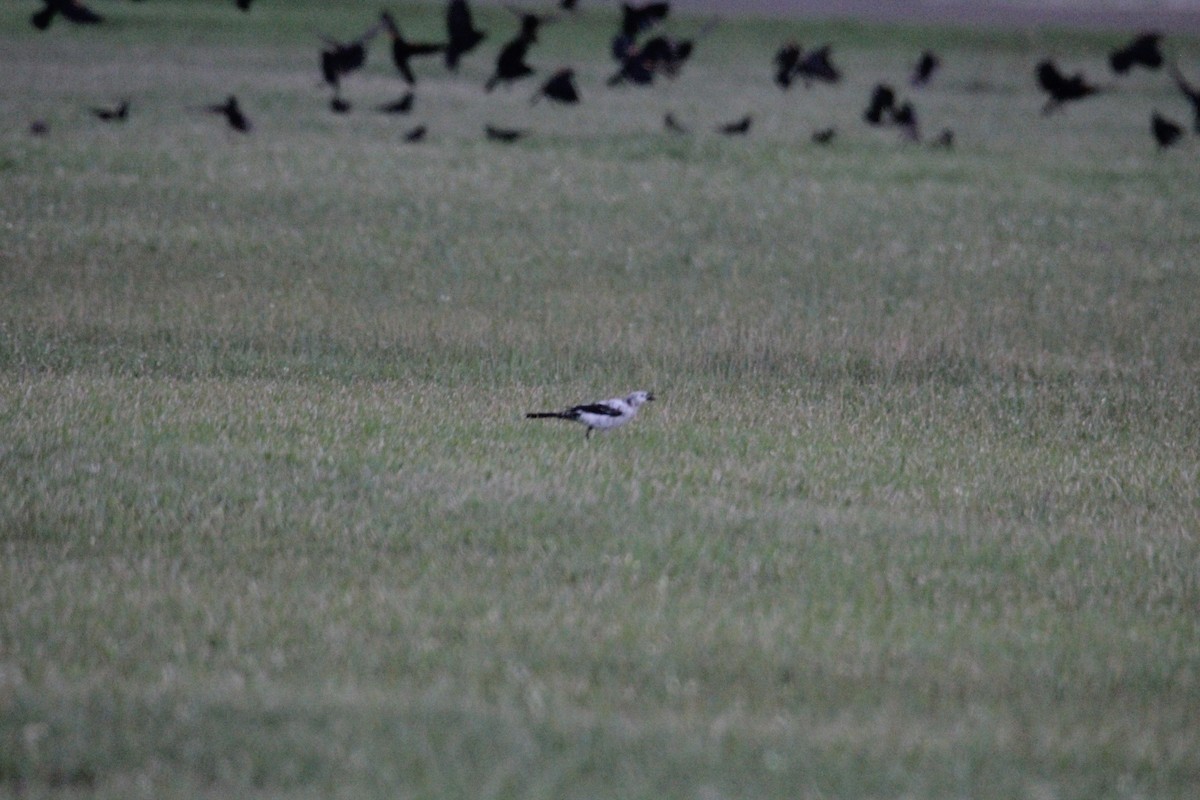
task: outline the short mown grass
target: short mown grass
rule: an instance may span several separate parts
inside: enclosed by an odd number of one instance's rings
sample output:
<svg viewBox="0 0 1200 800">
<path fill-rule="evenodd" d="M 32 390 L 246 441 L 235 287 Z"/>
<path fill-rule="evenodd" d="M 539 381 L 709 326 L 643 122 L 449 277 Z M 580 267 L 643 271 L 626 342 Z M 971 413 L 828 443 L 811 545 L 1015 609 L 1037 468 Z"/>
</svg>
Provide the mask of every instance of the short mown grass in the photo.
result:
<svg viewBox="0 0 1200 800">
<path fill-rule="evenodd" d="M 477 11 L 495 38 L 455 76 L 422 64 L 416 112 L 398 121 L 368 111 L 402 91 L 381 48 L 345 88 L 356 112 L 335 118 L 317 81 L 315 31 L 351 37 L 379 12 L 373 4 L 259 1 L 246 16 L 224 1 L 108 4 L 109 25 L 34 34 L 23 3 L 0 8 L 5 75 L 0 151 L 0 797 L 1192 798 L 1200 789 L 1200 326 L 1197 138 L 1157 154 L 1147 131 L 1150 109 L 1187 117 L 1165 75 L 1106 76 L 1105 52 L 1123 36 L 724 21 L 676 82 L 648 90 L 605 90 L 610 9 L 548 26 L 536 64 L 577 66 L 585 99 L 578 110 L 528 104 L 529 87 L 482 95 L 490 58 L 514 21 L 499 7 Z M 907 144 L 857 122 L 875 80 L 898 84 L 924 45 L 946 52 L 946 72 L 914 98 L 929 133 L 955 128 L 953 152 Z M 524 412 L 642 388 L 659 395 L 629 427 L 585 441 L 577 425 L 525 421 Z M 769 81 L 770 50 L 791 36 L 833 42 L 846 82 L 782 95 Z M 1110 93 L 1043 119 L 1031 67 L 1044 52 L 1104 79 Z M 240 138 L 194 108 L 236 91 L 257 127 Z M 125 126 L 101 126 L 85 109 L 129 95 L 134 106 Z M 413 37 L 438 35 L 437 8 L 395 8 Z M 483 123 L 529 126 L 534 136 L 510 148 L 482 141 Z M 757 118 L 748 140 L 721 140 L 710 127 L 749 111 Z M 1173 57 L 1196 75 L 1197 42 L 1170 37 Z M 687 139 L 660 131 L 667 108 L 697 128 Z M 809 144 L 810 131 L 834 123 L 841 133 L 830 149 Z M 428 123 L 429 142 L 403 145 L 403 130 Z M 30 136 L 30 120 L 47 120 L 49 136 Z"/>
</svg>

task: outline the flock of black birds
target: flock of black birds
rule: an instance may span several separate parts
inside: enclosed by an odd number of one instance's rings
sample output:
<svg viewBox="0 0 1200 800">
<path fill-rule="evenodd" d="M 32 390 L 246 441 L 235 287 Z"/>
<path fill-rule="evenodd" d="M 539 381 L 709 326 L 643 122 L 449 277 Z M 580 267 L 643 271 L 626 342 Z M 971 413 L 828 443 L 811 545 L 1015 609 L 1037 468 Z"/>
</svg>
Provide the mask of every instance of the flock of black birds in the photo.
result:
<svg viewBox="0 0 1200 800">
<path fill-rule="evenodd" d="M 474 51 L 489 35 L 477 28 L 467 0 L 448 0 L 445 13 L 446 40 L 422 43 L 406 39 L 394 17 L 386 11 L 358 37 L 346 42 L 323 36 L 319 59 L 321 80 L 333 91 L 328 107 L 337 114 L 349 113 L 354 106 L 342 93 L 343 80 L 364 67 L 370 43 L 383 32 L 390 38 L 392 61 L 407 90 L 399 99 L 375 107 L 380 113 L 407 114 L 414 109 L 416 78 L 413 60 L 440 55 L 447 70 L 455 73 L 463 57 Z M 659 77 L 676 78 L 698 44 L 719 24 L 715 18 L 688 39 L 661 33 L 647 36 L 669 17 L 670 2 L 621 3 L 621 25 L 612 40 L 611 55 L 617 65 L 606 86 L 649 86 Z M 557 11 L 543 14 L 506 6 L 519 20 L 518 32 L 499 49 L 493 70 L 483 87 L 485 92 L 529 78 L 538 72 L 528 61 L 530 49 L 537 43 L 541 27 L 575 11 L 579 0 L 557 0 Z M 1200 134 L 1200 89 L 1190 84 L 1179 69 L 1162 54 L 1160 33 L 1142 33 L 1108 56 L 1113 73 L 1124 76 L 1137 67 L 1155 72 L 1165 67 L 1179 91 L 1192 104 L 1194 133 Z M 796 84 L 837 83 L 843 78 L 828 44 L 806 51 L 794 40 L 781 46 L 773 57 L 775 84 L 784 92 Z M 880 82 L 873 87 L 862 119 L 872 127 L 894 126 L 904 139 L 915 142 L 922 140 L 918 114 L 912 100 L 901 99 L 892 85 Z M 1036 83 L 1048 98 L 1041 111 L 1045 116 L 1071 104 L 1107 91 L 1080 73 L 1066 74 L 1048 57 L 1035 66 Z M 43 6 L 29 18 L 34 28 L 44 31 L 59 17 L 73 24 L 94 25 L 104 19 L 80 0 L 41 0 Z M 582 101 L 574 70 L 568 67 L 553 72 L 530 97 L 533 104 L 542 99 L 569 105 Z M 1149 129 L 1160 150 L 1171 147 L 1184 136 L 1184 125 L 1153 110 Z M 248 134 L 253 126 L 233 94 L 222 102 L 205 106 L 203 110 L 223 116 L 232 130 Z M 924 51 L 917 60 L 907 83 L 915 90 L 929 83 L 943 63 L 933 51 Z M 107 123 L 127 120 L 131 103 L 126 99 L 114 108 L 91 108 L 93 115 Z M 746 135 L 752 127 L 752 114 L 715 126 L 715 132 L 729 136 Z M 483 129 L 488 140 L 508 143 L 521 139 L 528 131 L 487 125 Z M 689 135 L 691 129 L 669 111 L 662 120 L 667 133 Z M 835 127 L 814 130 L 811 141 L 823 145 L 833 142 L 837 134 Z M 931 145 L 948 148 L 954 145 L 954 132 L 947 127 L 931 140 Z M 423 141 L 428 129 L 421 124 L 405 133 L 406 142 Z M 30 127 L 34 134 L 48 133 L 46 122 L 36 120 Z M 249 11 L 253 0 L 232 0 L 238 9 Z"/>
</svg>

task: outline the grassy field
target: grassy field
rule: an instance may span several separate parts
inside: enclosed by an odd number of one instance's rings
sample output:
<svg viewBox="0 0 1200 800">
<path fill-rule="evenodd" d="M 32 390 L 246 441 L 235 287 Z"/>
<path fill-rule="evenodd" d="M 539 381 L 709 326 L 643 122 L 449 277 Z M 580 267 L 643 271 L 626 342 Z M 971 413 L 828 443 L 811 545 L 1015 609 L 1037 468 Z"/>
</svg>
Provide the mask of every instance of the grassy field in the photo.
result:
<svg viewBox="0 0 1200 800">
<path fill-rule="evenodd" d="M 403 92 L 381 46 L 345 89 L 356 111 L 335 117 L 318 82 L 316 32 L 352 37 L 375 17 L 378 3 L 261 2 L 246 16 L 226 2 L 95 3 L 112 18 L 98 29 L 30 29 L 31 2 L 0 6 L 0 512 L 0 797 L 803 798 L 1195 798 L 1200 789 L 1200 140 L 1158 154 L 1148 133 L 1151 109 L 1191 122 L 1165 74 L 1109 75 L 1105 53 L 1124 36 L 724 22 L 677 81 L 645 90 L 603 88 L 613 14 L 595 11 L 547 28 L 534 64 L 577 66 L 584 102 L 577 109 L 528 104 L 531 85 L 484 95 L 480 87 L 513 19 L 500 8 L 477 12 L 494 37 L 454 76 L 423 62 L 414 113 L 394 119 L 369 110 Z M 872 84 L 904 79 L 924 46 L 939 47 L 947 64 L 930 88 L 911 92 L 928 134 L 953 127 L 957 148 L 939 151 L 858 122 Z M 644 389 L 659 395 L 629 427 L 585 441 L 578 426 L 525 421 L 524 412 Z M 770 53 L 788 36 L 833 43 L 844 83 L 783 94 L 770 83 Z M 1032 65 L 1046 53 L 1110 86 L 1110 92 L 1043 119 Z M 236 92 L 257 127 L 241 137 L 194 108 Z M 397 7 L 413 39 L 441 35 L 436 9 Z M 132 98 L 129 122 L 104 126 L 86 109 Z M 1167 39 L 1184 72 L 1200 77 L 1200 44 Z M 483 141 L 487 122 L 534 132 L 513 147 Z M 730 141 L 707 131 L 752 111 L 751 136 Z M 661 132 L 666 109 L 696 129 L 688 138 Z M 839 128 L 830 148 L 810 144 L 812 130 Z M 426 123 L 428 141 L 405 145 L 405 130 Z"/>
</svg>

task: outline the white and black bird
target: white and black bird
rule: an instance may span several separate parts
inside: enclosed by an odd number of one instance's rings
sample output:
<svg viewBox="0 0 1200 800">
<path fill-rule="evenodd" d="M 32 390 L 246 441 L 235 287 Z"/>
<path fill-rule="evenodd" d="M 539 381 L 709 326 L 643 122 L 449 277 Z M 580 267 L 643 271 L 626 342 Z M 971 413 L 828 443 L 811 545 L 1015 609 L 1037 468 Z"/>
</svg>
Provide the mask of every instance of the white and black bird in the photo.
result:
<svg viewBox="0 0 1200 800">
<path fill-rule="evenodd" d="M 588 427 L 584 438 L 589 438 L 593 430 L 607 430 L 621 426 L 633 419 L 642 405 L 655 399 L 650 391 L 637 391 L 625 397 L 574 406 L 561 411 L 527 413 L 526 418 L 539 419 L 553 418 L 578 422 Z"/>
</svg>

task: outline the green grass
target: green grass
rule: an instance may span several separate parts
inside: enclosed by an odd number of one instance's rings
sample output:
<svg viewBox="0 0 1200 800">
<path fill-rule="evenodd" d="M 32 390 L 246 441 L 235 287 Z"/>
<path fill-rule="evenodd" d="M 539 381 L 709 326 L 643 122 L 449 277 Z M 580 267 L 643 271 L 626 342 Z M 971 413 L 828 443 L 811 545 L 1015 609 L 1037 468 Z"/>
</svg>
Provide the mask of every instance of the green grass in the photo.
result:
<svg viewBox="0 0 1200 800">
<path fill-rule="evenodd" d="M 387 120 L 366 110 L 402 91 L 381 50 L 345 87 L 356 113 L 333 117 L 317 84 L 315 31 L 352 36 L 379 10 L 369 3 L 261 2 L 243 16 L 227 2 L 109 3 L 110 25 L 35 34 L 25 22 L 33 4 L 0 7 L 0 108 L 0 797 L 825 798 L 1192 798 L 1200 789 L 1200 326 L 1198 140 L 1156 154 L 1147 127 L 1151 108 L 1187 119 L 1165 75 L 1106 76 L 1105 53 L 1120 36 L 725 21 L 675 83 L 646 91 L 602 89 L 612 13 L 595 12 L 547 30 L 537 65 L 577 65 L 585 101 L 577 110 L 528 105 L 529 87 L 482 95 L 494 41 L 453 77 L 424 64 L 414 116 Z M 873 82 L 902 79 L 927 43 L 947 52 L 946 73 L 914 98 L 928 134 L 953 126 L 960 144 L 950 153 L 905 144 L 857 122 Z M 586 441 L 576 425 L 526 422 L 522 413 L 641 388 L 660 396 L 631 426 Z M 769 83 L 769 53 L 788 35 L 833 42 L 846 82 L 783 95 Z M 1031 66 L 1045 52 L 1112 84 L 1111 93 L 1042 119 Z M 238 138 L 195 106 L 239 93 L 257 130 Z M 535 135 L 512 148 L 482 141 L 483 123 L 529 126 Z M 396 10 L 413 37 L 437 35 L 436 11 L 407 5 Z M 757 120 L 748 140 L 726 141 L 704 131 L 750 110 Z M 85 109 L 131 96 L 128 124 L 102 127 Z M 660 132 L 668 107 L 699 131 L 685 140 Z M 1198 43 L 1170 37 L 1171 52 L 1195 75 Z M 841 134 L 831 149 L 809 144 L 810 131 L 835 123 Z M 513 22 L 502 9 L 479 9 L 480 23 L 501 32 Z M 426 122 L 430 141 L 405 146 L 403 130 Z M 48 137 L 29 136 L 31 119 L 49 122 Z"/>
</svg>

